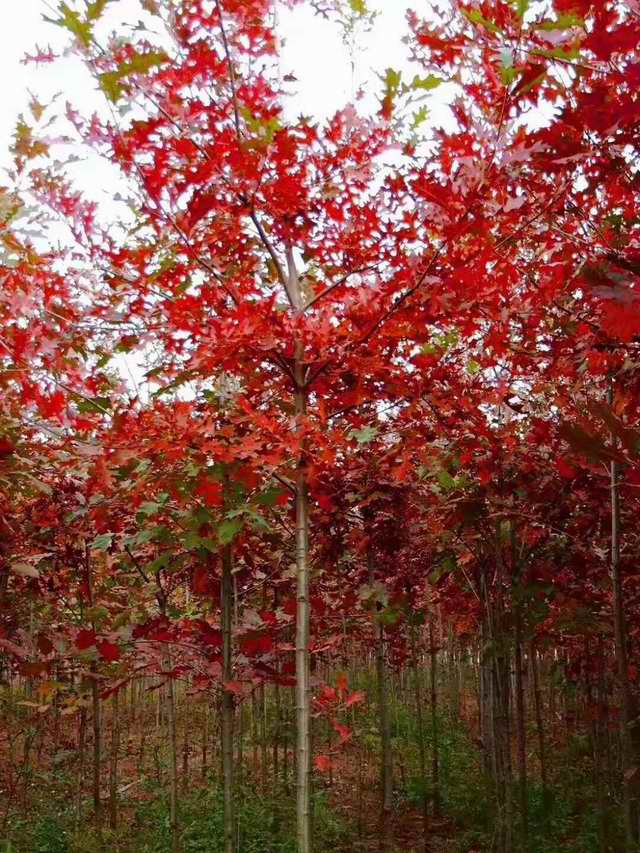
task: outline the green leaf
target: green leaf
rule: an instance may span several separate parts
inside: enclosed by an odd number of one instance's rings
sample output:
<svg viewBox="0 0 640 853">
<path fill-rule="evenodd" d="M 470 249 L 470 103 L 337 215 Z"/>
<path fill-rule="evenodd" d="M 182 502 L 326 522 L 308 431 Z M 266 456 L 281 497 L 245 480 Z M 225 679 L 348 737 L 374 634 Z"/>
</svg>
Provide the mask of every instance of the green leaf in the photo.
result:
<svg viewBox="0 0 640 853">
<path fill-rule="evenodd" d="M 272 530 L 271 526 L 266 520 L 263 516 L 256 513 L 252 513 L 249 515 L 249 519 L 253 527 L 260 530 L 267 531 L 267 532 Z"/>
<path fill-rule="evenodd" d="M 457 565 L 456 558 L 452 555 L 447 555 L 434 569 L 429 576 L 429 582 L 433 585 L 437 584 L 441 579 L 456 569 Z"/>
<path fill-rule="evenodd" d="M 139 507 L 138 513 L 146 517 L 152 516 L 162 509 L 162 507 L 159 503 L 151 502 L 145 502 Z"/>
<path fill-rule="evenodd" d="M 101 626 L 109 617 L 109 612 L 105 606 L 97 605 L 89 608 L 85 611 L 85 618 L 90 622 L 95 622 L 97 627 Z"/>
<path fill-rule="evenodd" d="M 161 65 L 168 61 L 168 55 L 163 52 L 150 52 L 135 56 L 132 60 L 122 63 L 116 70 L 99 74 L 100 86 L 111 101 L 117 102 L 124 91 L 123 81 L 132 74 L 144 74 L 154 67 Z"/>
<path fill-rule="evenodd" d="M 23 208 L 23 204 L 11 193 L 7 189 L 0 187 L 0 221 L 6 226 L 11 220 L 15 219 Z"/>
<path fill-rule="evenodd" d="M 518 76 L 518 70 L 512 66 L 506 67 L 502 66 L 500 70 L 500 74 L 502 82 L 506 86 L 510 86 Z"/>
<path fill-rule="evenodd" d="M 444 81 L 443 79 L 432 74 L 422 78 L 417 75 L 414 78 L 411 84 L 412 89 L 424 90 L 428 91 L 436 88 L 441 85 Z"/>
<path fill-rule="evenodd" d="M 437 475 L 438 482 L 439 482 L 443 489 L 448 490 L 455 488 L 456 484 L 455 480 L 448 471 L 442 469 Z"/>
<path fill-rule="evenodd" d="M 376 614 L 377 621 L 383 625 L 390 626 L 396 624 L 403 614 L 398 607 L 388 606 Z"/>
<path fill-rule="evenodd" d="M 521 18 L 523 18 L 528 10 L 530 5 L 530 0 L 512 0 L 512 2 L 515 6 L 516 10 L 516 14 Z"/>
<path fill-rule="evenodd" d="M 426 614 L 423 609 L 413 610 L 409 609 L 407 614 L 407 618 L 408 624 L 417 627 L 426 624 Z"/>
<path fill-rule="evenodd" d="M 44 17 L 45 21 L 56 25 L 68 30 L 79 40 L 84 47 L 89 47 L 92 41 L 92 28 L 89 21 L 83 21 L 78 12 L 70 8 L 66 3 L 62 2 L 59 7 L 59 11 L 61 15 L 60 19 L 55 19 Z"/>
<path fill-rule="evenodd" d="M 123 88 L 120 84 L 120 79 L 116 72 L 106 72 L 99 75 L 99 84 L 108 99 L 114 103 L 118 101 L 123 92 Z"/>
<path fill-rule="evenodd" d="M 378 429 L 370 425 L 359 430 L 351 430 L 350 436 L 356 439 L 359 444 L 366 444 L 372 441 L 378 435 Z"/>
<path fill-rule="evenodd" d="M 97 412 L 104 413 L 104 410 L 109 410 L 112 406 L 111 401 L 108 397 L 98 396 L 91 399 L 80 399 L 77 403 L 77 408 L 80 413 L 93 413 Z"/>
<path fill-rule="evenodd" d="M 125 539 L 123 545 L 130 548 L 153 541 L 165 541 L 169 536 L 169 531 L 167 527 L 163 526 L 158 526 L 151 528 L 144 528 L 134 535 Z"/>
<path fill-rule="evenodd" d="M 105 533 L 99 535 L 95 537 L 90 546 L 91 550 L 100 550 L 104 551 L 108 550 L 112 543 L 114 537 L 114 533 Z"/>
<path fill-rule="evenodd" d="M 349 0 L 349 5 L 352 11 L 358 15 L 365 15 L 370 14 L 366 4 L 365 0 Z"/>
<path fill-rule="evenodd" d="M 466 366 L 466 371 L 469 375 L 473 376 L 477 374 L 481 369 L 481 365 L 474 360 L 470 360 Z"/>
<path fill-rule="evenodd" d="M 229 544 L 242 527 L 242 522 L 237 519 L 228 519 L 220 524 L 217 531 L 219 543 L 223 545 Z"/>
<path fill-rule="evenodd" d="M 504 69 L 508 69 L 513 68 L 514 62 L 514 57 L 513 53 L 511 49 L 504 46 L 500 51 L 500 56 L 501 64 Z"/>
<path fill-rule="evenodd" d="M 154 560 L 145 567 L 147 572 L 152 574 L 156 574 L 170 564 L 173 556 L 170 552 L 166 552 Z"/>
<path fill-rule="evenodd" d="M 183 540 L 184 547 L 189 550 L 203 549 L 212 552 L 217 552 L 217 544 L 210 538 L 199 536 L 197 532 L 191 531 L 186 534 Z"/>
<path fill-rule="evenodd" d="M 417 129 L 427 119 L 429 115 L 429 111 L 426 106 L 422 106 L 421 108 L 414 113 L 412 121 L 411 128 L 413 130 Z"/>
<path fill-rule="evenodd" d="M 571 29 L 576 27 L 580 28 L 584 27 L 584 19 L 573 13 L 561 14 L 556 20 L 545 20 L 535 25 L 537 30 L 538 29 L 546 31 L 563 30 Z"/>
<path fill-rule="evenodd" d="M 501 29 L 492 21 L 486 18 L 476 9 L 469 10 L 463 10 L 463 13 L 470 22 L 481 25 L 490 32 L 495 34 L 501 32 Z"/>
<path fill-rule="evenodd" d="M 274 116 L 269 118 L 257 117 L 247 108 L 242 107 L 240 112 L 245 121 L 247 126 L 251 133 L 255 138 L 254 142 L 259 142 L 261 147 L 265 144 L 270 144 L 273 140 L 275 136 L 282 128 L 282 124 L 278 118 Z"/>
<path fill-rule="evenodd" d="M 270 487 L 255 498 L 257 504 L 264 506 L 274 506 L 282 494 L 282 490 L 276 487 Z"/>
<path fill-rule="evenodd" d="M 87 21 L 97 21 L 102 15 L 106 7 L 110 2 L 114 2 L 114 0 L 94 0 L 88 4 L 87 11 Z"/>
<path fill-rule="evenodd" d="M 392 68 L 387 68 L 384 79 L 386 94 L 393 97 L 398 92 L 401 82 L 401 72 L 398 71 Z"/>
<path fill-rule="evenodd" d="M 29 474 L 25 474 L 25 479 L 34 487 L 39 491 L 43 493 L 48 496 L 52 496 L 53 492 L 52 488 L 47 484 Z"/>
<path fill-rule="evenodd" d="M 580 58 L 580 52 L 577 47 L 573 47 L 570 49 L 565 49 L 561 47 L 554 49 L 536 49 L 532 51 L 532 54 L 550 59 L 557 59 L 571 61 Z"/>
</svg>

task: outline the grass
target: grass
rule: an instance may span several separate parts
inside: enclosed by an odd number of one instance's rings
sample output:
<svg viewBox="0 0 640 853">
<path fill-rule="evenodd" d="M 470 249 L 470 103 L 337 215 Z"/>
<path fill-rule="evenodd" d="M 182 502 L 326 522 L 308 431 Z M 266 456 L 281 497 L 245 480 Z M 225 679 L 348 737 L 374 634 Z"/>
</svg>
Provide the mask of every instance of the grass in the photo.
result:
<svg viewBox="0 0 640 853">
<path fill-rule="evenodd" d="M 75 831 L 71 809 L 55 808 L 35 819 L 16 819 L 10 825 L 8 837 L 0 843 L 0 853 L 104 853 L 105 849 L 113 853 L 171 853 L 168 804 L 164 791 L 155 789 L 151 800 L 138 804 L 128 811 L 120 831 L 103 830 L 101 837 L 91 825 L 85 825 Z M 241 829 L 238 847 L 239 853 L 295 853 L 295 818 L 291 797 L 282 793 L 263 796 L 254 788 L 244 787 L 238 796 L 237 809 L 238 825 Z M 220 788 L 213 782 L 183 796 L 180 806 L 182 853 L 223 853 L 222 816 L 222 797 Z M 331 809 L 324 794 L 319 792 L 314 799 L 314 831 L 318 850 L 334 850 L 347 842 L 350 836 L 349 828 Z"/>
<path fill-rule="evenodd" d="M 528 788 L 529 833 L 526 842 L 516 840 L 514 850 L 520 853 L 601 853 L 590 753 L 582 737 L 578 743 L 574 738 L 555 752 L 549 786 L 547 790 L 534 778 L 529 779 Z M 497 818 L 491 778 L 482 769 L 478 748 L 471 739 L 465 724 L 445 712 L 438 715 L 440 782 L 440 789 L 443 814 L 453 820 L 457 827 L 456 840 L 460 853 L 473 849 L 483 853 L 489 853 L 493 848 L 493 831 Z M 429 781 L 422 780 L 418 772 L 418 726 L 410 708 L 400 706 L 394 709 L 396 735 L 393 747 L 401 752 L 409 768 L 404 796 L 417 808 L 421 807 L 424 785 L 430 798 Z M 608 851 L 616 853 L 624 847 L 622 833 L 622 817 L 617 803 L 610 803 L 607 815 Z M 425 725 L 424 735 L 428 770 L 433 746 L 430 725 Z M 518 793 L 514 782 L 512 794 L 515 810 Z"/>
<path fill-rule="evenodd" d="M 116 833 L 105 828 L 99 837 L 89 819 L 76 830 L 73 806 L 76 766 L 64 763 L 47 771 L 29 770 L 31 818 L 15 814 L 8 820 L 4 840 L 0 835 L 0 853 L 170 853 L 169 815 L 165 789 L 149 779 L 141 799 L 121 803 L 121 827 Z M 519 853 L 601 853 L 600 841 L 590 744 L 587 735 L 576 735 L 548 752 L 550 785 L 545 791 L 532 772 L 528 787 L 529 838 L 514 849 Z M 465 723 L 445 709 L 438 713 L 440 789 L 443 816 L 453 825 L 450 853 L 492 853 L 497 818 L 492 779 L 483 771 L 479 750 Z M 244 782 L 237 794 L 238 853 L 295 853 L 294 794 L 280 785 L 262 794 L 257 786 Z M 430 801 L 432 797 L 430 770 L 433 747 L 430 714 L 426 714 L 423 736 L 427 761 L 427 779 L 419 774 L 419 732 L 413 708 L 390 696 L 393 747 L 396 763 L 396 804 L 399 809 L 420 809 L 425 791 Z M 180 817 L 182 853 L 222 853 L 222 799 L 218 782 L 212 778 L 181 796 Z M 330 806 L 327 792 L 319 789 L 314 796 L 314 848 L 320 852 L 354 850 L 356 830 Z M 369 766 L 375 765 L 380 747 L 375 705 L 372 701 L 353 710 L 354 741 Z M 610 801 L 606 815 L 608 853 L 616 853 L 622 848 L 620 804 Z M 373 676 L 365 673 L 357 685 L 375 697 Z M 531 750 L 536 742 L 532 731 L 529 740 Z M 376 816 L 367 814 L 364 819 L 374 821 Z M 518 802 L 514 785 L 513 802 Z"/>
</svg>

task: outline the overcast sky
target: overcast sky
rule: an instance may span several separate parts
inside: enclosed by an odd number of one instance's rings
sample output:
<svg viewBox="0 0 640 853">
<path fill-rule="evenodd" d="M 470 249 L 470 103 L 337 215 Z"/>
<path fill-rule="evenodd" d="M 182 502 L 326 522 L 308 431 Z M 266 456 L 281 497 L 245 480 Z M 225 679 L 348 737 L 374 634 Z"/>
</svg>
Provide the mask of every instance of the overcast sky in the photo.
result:
<svg viewBox="0 0 640 853">
<path fill-rule="evenodd" d="M 400 68 L 404 65 L 405 47 L 400 40 L 406 30 L 405 13 L 410 4 L 407 0 L 374 0 L 369 4 L 380 11 L 373 30 L 363 35 L 357 52 L 355 80 L 351 68 L 351 57 L 334 23 L 321 19 L 305 4 L 292 11 L 279 10 L 279 28 L 283 37 L 282 74 L 293 72 L 298 80 L 296 95 L 290 109 L 321 118 L 330 114 L 352 98 L 355 87 L 368 82 L 372 97 L 381 87 L 374 74 L 388 67 Z M 83 110 L 88 109 L 99 99 L 93 82 L 79 60 L 71 58 L 51 66 L 24 65 L 21 61 L 26 53 L 34 51 L 36 45 L 43 47 L 50 45 L 56 50 L 66 43 L 68 34 L 42 19 L 50 15 L 58 0 L 22 0 L 0 14 L 0 66 L 3 82 L 3 105 L 0 114 L 0 162 L 7 163 L 7 150 L 18 114 L 27 107 L 30 89 L 45 103 L 57 92 L 62 92 L 62 105 L 67 99 Z M 123 20 L 136 20 L 138 5 L 134 0 L 115 0 L 108 12 L 109 22 L 116 24 Z"/>
<path fill-rule="evenodd" d="M 286 108 L 290 115 L 304 114 L 323 120 L 352 99 L 357 88 L 364 84 L 369 93 L 363 104 L 364 109 L 377 110 L 377 100 L 383 85 L 376 75 L 389 67 L 400 69 L 406 66 L 406 46 L 401 42 L 406 30 L 405 14 L 411 0 L 369 0 L 369 7 L 379 11 L 374 27 L 359 38 L 355 52 L 347 48 L 335 23 L 319 18 L 306 3 L 292 11 L 278 8 L 278 26 L 282 41 L 281 74 L 295 73 L 295 93 Z M 21 112 L 27 112 L 31 92 L 45 105 L 59 92 L 58 111 L 63 112 L 67 100 L 85 114 L 105 103 L 103 94 L 96 91 L 95 82 L 78 58 L 70 56 L 51 65 L 22 64 L 25 54 L 50 46 L 59 54 L 68 43 L 69 33 L 43 20 L 44 16 L 54 17 L 59 0 L 21 0 L 7 9 L 4 1 L 5 10 L 0 16 L 0 68 L 4 85 L 2 109 L 0 113 L 0 168 L 11 164 L 9 149 L 17 118 Z M 117 186 L 117 178 L 107 163 L 95 156 L 73 167 L 73 178 L 85 193 L 101 203 L 103 211 L 110 209 Z M 120 22 L 137 23 L 139 7 L 137 0 L 115 0 L 108 8 L 105 23 L 125 34 Z M 429 98 L 435 121 L 444 115 L 439 96 Z M 127 369 L 139 377 L 141 373 L 140 365 L 126 364 Z M 62 225 L 56 237 L 65 242 Z"/>
<path fill-rule="evenodd" d="M 289 11 L 281 1 L 278 6 L 278 29 L 282 39 L 281 75 L 293 73 L 297 81 L 286 109 L 292 119 L 301 113 L 322 121 L 353 99 L 357 90 L 362 86 L 368 93 L 359 106 L 365 111 L 377 111 L 383 84 L 376 76 L 391 67 L 413 75 L 417 69 L 408 69 L 406 45 L 401 41 L 407 30 L 405 14 L 416 0 L 369 0 L 368 7 L 378 13 L 373 27 L 358 34 L 355 50 L 347 48 L 336 22 L 320 18 L 306 2 Z M 50 46 L 57 55 L 69 44 L 68 32 L 46 21 L 44 17 L 55 18 L 60 0 L 20 0 L 0 15 L 0 69 L 5 82 L 0 120 L 0 169 L 11 165 L 10 147 L 17 118 L 22 111 L 27 113 L 31 91 L 46 106 L 57 95 L 58 101 L 52 112 L 64 113 L 67 100 L 84 115 L 105 107 L 105 99 L 79 57 L 70 55 L 50 65 L 25 65 L 22 61 L 25 55 Z M 119 177 L 107 162 L 84 149 L 77 149 L 81 159 L 67 171 L 77 187 L 98 203 L 103 213 L 111 211 L 114 197 L 125 185 L 119 185 Z M 102 34 L 113 29 L 126 35 L 126 24 L 135 25 L 140 17 L 140 0 L 111 0 L 100 23 Z M 430 123 L 440 125 L 453 123 L 445 103 L 451 93 L 447 85 L 429 93 Z M 85 0 L 66 0 L 76 8 L 82 8 Z M 65 240 L 62 228 L 56 239 Z M 0 170 L 0 186 L 5 183 Z M 423 11 L 428 4 L 420 0 Z"/>
</svg>

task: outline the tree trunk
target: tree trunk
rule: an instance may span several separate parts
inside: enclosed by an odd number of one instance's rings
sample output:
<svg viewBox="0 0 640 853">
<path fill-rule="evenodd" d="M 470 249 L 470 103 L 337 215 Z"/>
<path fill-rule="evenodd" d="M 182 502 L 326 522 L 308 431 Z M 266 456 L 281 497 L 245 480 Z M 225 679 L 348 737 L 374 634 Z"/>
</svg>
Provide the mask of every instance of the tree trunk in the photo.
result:
<svg viewBox="0 0 640 853">
<path fill-rule="evenodd" d="M 280 738 L 281 716 L 281 707 L 280 686 L 277 682 L 274 689 L 275 691 L 275 721 L 273 739 L 273 770 L 274 784 L 278 785 L 280 776 L 279 767 L 279 750 Z"/>
<path fill-rule="evenodd" d="M 223 659 L 222 676 L 223 682 L 221 728 L 221 736 L 223 779 L 223 808 L 224 812 L 223 823 L 224 853 L 235 853 L 234 779 L 233 756 L 234 701 L 232 692 L 225 687 L 231 681 L 233 676 L 232 661 L 233 580 L 232 576 L 233 560 L 230 542 L 222 548 L 221 618 L 223 649 Z"/>
<path fill-rule="evenodd" d="M 374 617 L 374 647 L 376 678 L 378 724 L 380 739 L 380 766 L 381 814 L 380 849 L 384 851 L 391 849 L 392 842 L 391 833 L 391 822 L 393 802 L 393 759 L 391 745 L 391 724 L 388 703 L 387 676 L 385 662 L 385 639 L 383 623 Z M 372 589 L 375 581 L 374 556 L 369 544 L 367 553 L 368 573 L 368 580 Z M 373 538 L 371 531 L 371 518 L 369 513 L 365 511 L 365 524 L 370 542 Z M 378 602 L 377 611 L 382 610 L 382 605 Z"/>
<path fill-rule="evenodd" d="M 523 671 L 522 613 L 520 604 L 515 604 L 515 685 L 516 727 L 518 766 L 518 781 L 519 789 L 522 848 L 526 849 L 528 837 L 528 795 L 526 749 L 525 706 Z"/>
<path fill-rule="evenodd" d="M 548 789 L 545 742 L 541 695 L 539 681 L 537 655 L 538 655 L 537 648 L 532 640 L 530 647 L 530 657 L 533 686 L 534 704 L 540 768 L 540 775 L 543 791 L 543 797 L 546 797 Z"/>
<path fill-rule="evenodd" d="M 169 737 L 169 777 L 170 781 L 169 792 L 169 821 L 172 853 L 180 853 L 180 833 L 178 809 L 178 751 L 176 721 L 176 710 L 174 681 L 172 675 L 173 665 L 170 647 L 168 646 L 163 665 L 167 675 L 165 687 L 165 699 L 164 703 Z M 161 616 L 165 618 L 168 598 L 162 585 L 160 572 L 156 575 L 157 591 L 157 599 Z M 156 747 L 157 751 L 155 755 L 157 773 L 160 771 L 159 754 L 159 747 Z M 160 719 L 161 705 L 159 703 L 158 710 Z"/>
<path fill-rule="evenodd" d="M 110 828 L 115 829 L 117 825 L 117 787 L 118 755 L 120 743 L 119 697 L 118 690 L 112 695 L 112 729 L 110 761 L 109 782 L 109 812 Z"/>
<path fill-rule="evenodd" d="M 100 790 L 101 774 L 101 708 L 96 661 L 90 664 L 91 680 L 92 710 L 93 724 L 93 793 L 94 815 L 99 837 L 101 835 L 102 823 L 101 794 Z M 91 567 L 89 546 L 85 542 L 85 568 L 88 597 L 90 608 L 94 608 L 94 588 Z M 92 627 L 95 632 L 95 623 L 92 619 Z"/>
<path fill-rule="evenodd" d="M 201 775 L 203 780 L 205 780 L 207 776 L 208 764 L 207 765 L 208 757 L 209 716 L 209 706 L 206 702 L 204 709 L 204 718 L 202 726 L 201 760 Z"/>
<path fill-rule="evenodd" d="M 176 724 L 175 690 L 173 677 L 169 675 L 166 684 L 166 699 L 167 719 L 169 730 L 169 736 L 170 758 L 169 763 L 170 785 L 170 795 L 169 799 L 170 811 L 170 822 L 171 844 L 172 853 L 180 853 L 180 838 L 178 814 L 178 783 L 177 756 L 178 750 Z M 173 667 L 171 656 L 167 655 L 166 663 L 167 669 L 170 673 Z"/>
<path fill-rule="evenodd" d="M 376 644 L 375 648 L 376 662 L 376 673 L 379 723 L 381 742 L 381 777 L 382 799 L 382 820 L 381 849 L 386 850 L 391 849 L 391 821 L 393 802 L 393 761 L 391 745 L 391 722 L 389 714 L 388 695 L 386 677 L 384 626 L 380 624 L 375 626 L 376 634 Z"/>
<path fill-rule="evenodd" d="M 75 826 L 77 832 L 80 825 L 82 816 L 82 798 L 85 773 L 86 733 L 87 711 L 85 707 L 81 707 L 80 713 L 78 743 L 78 774 L 76 792 L 76 803 Z"/>
<path fill-rule="evenodd" d="M 95 821 L 99 832 L 101 827 L 102 818 L 100 784 L 101 782 L 101 707 L 96 664 L 92 663 L 90 669 L 93 676 L 91 682 L 92 704 L 93 728 L 93 800 Z"/>
<path fill-rule="evenodd" d="M 189 706 L 185 702 L 183 709 L 183 724 L 184 728 L 182 750 L 182 787 L 183 791 L 187 791 L 189 784 L 190 742 L 192 735 L 189 716 Z"/>
<path fill-rule="evenodd" d="M 309 531 L 306 462 L 301 451 L 296 479 L 296 568 L 297 590 L 296 621 L 296 718 L 297 740 L 296 753 L 297 789 L 296 808 L 298 853 L 311 853 L 312 848 L 311 829 L 311 747 L 310 685 L 309 654 L 310 613 L 309 606 Z M 306 394 L 302 345 L 296 342 L 295 369 L 295 410 L 299 420 L 304 417 L 306 410 Z"/>
<path fill-rule="evenodd" d="M 426 769 L 424 718 L 422 683 L 420 668 L 420 663 L 418 657 L 416 638 L 417 629 L 414 625 L 411 629 L 412 659 L 414 674 L 415 704 L 418 727 L 418 746 L 419 768 L 421 780 L 422 818 L 423 823 L 424 849 L 425 853 L 430 849 L 428 828 L 428 803 Z"/>
<path fill-rule="evenodd" d="M 638 849 L 639 832 L 638 827 L 638 795 L 640 768 L 640 729 L 637 718 L 637 710 L 629 679 L 628 652 L 628 642 L 620 561 L 621 522 L 620 515 L 620 467 L 613 459 L 610 466 L 611 539 L 610 573 L 612 585 L 616 665 L 622 706 L 622 729 L 621 734 L 622 748 L 623 792 L 624 805 L 626 848 L 629 853 Z M 609 388 L 608 401 L 611 407 L 614 402 L 614 386 L 612 378 Z M 616 437 L 612 433 L 612 445 L 615 450 L 617 444 Z"/>
<path fill-rule="evenodd" d="M 432 741 L 432 795 L 434 816 L 440 816 L 441 810 L 441 801 L 439 775 L 439 737 L 437 713 L 437 650 L 434 643 L 433 620 L 433 611 L 429 618 L 429 626 L 428 633 L 430 652 L 430 694 Z"/>
<path fill-rule="evenodd" d="M 260 746 L 261 784 L 264 791 L 267 787 L 268 769 L 268 745 L 267 741 L 268 731 L 267 720 L 268 722 L 266 690 L 263 682 L 260 686 L 259 703 L 259 728 Z"/>
</svg>

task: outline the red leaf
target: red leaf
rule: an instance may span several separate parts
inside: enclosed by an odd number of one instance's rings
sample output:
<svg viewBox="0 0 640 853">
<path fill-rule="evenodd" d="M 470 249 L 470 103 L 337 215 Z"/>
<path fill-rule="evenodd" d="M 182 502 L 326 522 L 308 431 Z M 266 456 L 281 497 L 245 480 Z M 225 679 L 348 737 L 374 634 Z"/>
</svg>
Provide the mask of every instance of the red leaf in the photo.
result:
<svg viewBox="0 0 640 853">
<path fill-rule="evenodd" d="M 322 689 L 322 698 L 326 700 L 334 701 L 338 698 L 336 690 L 334 688 L 327 685 L 324 685 Z"/>
<path fill-rule="evenodd" d="M 339 734 L 341 742 L 344 743 L 348 741 L 352 736 L 352 730 L 348 727 L 339 723 L 335 719 L 332 723 L 334 730 Z"/>
<path fill-rule="evenodd" d="M 329 756 L 325 755 L 317 755 L 314 760 L 314 765 L 320 772 L 324 773 L 329 771 L 333 766 L 333 764 Z"/>
<path fill-rule="evenodd" d="M 554 0 L 554 5 L 556 10 L 561 13 L 574 12 L 579 14 L 584 17 L 588 12 L 593 3 L 593 0 Z"/>
<path fill-rule="evenodd" d="M 192 200 L 188 214 L 188 218 L 187 231 L 190 232 L 196 225 L 196 224 L 208 214 L 216 204 L 218 200 L 214 194 L 202 194 Z"/>
<path fill-rule="evenodd" d="M 266 634 L 260 635 L 252 635 L 241 640 L 240 646 L 242 651 L 245 655 L 252 656 L 260 654 L 267 654 L 271 652 L 273 648 L 273 638 Z"/>
<path fill-rule="evenodd" d="M 22 674 L 28 677 L 36 677 L 47 672 L 48 666 L 47 662 L 40 661 L 36 662 L 24 662 L 19 665 L 19 669 Z"/>
<path fill-rule="evenodd" d="M 39 634 L 37 640 L 38 647 L 42 654 L 49 655 L 54 649 L 53 644 L 49 638 L 43 634 Z"/>
<path fill-rule="evenodd" d="M 348 689 L 348 675 L 345 673 L 339 673 L 336 679 L 336 686 L 339 691 L 344 692 Z"/>
<path fill-rule="evenodd" d="M 198 595 L 206 595 L 210 590 L 210 574 L 206 566 L 196 566 L 193 573 L 192 586 L 193 592 Z"/>
<path fill-rule="evenodd" d="M 349 707 L 355 704 L 365 701 L 366 695 L 364 691 L 357 691 L 353 693 L 346 699 L 345 706 Z"/>
<path fill-rule="evenodd" d="M 513 97 L 530 91 L 536 84 L 542 80 L 545 75 L 546 71 L 545 65 L 537 63 L 533 63 L 525 68 L 518 82 L 511 93 Z"/>
<path fill-rule="evenodd" d="M 75 641 L 76 647 L 80 650 L 85 650 L 96 644 L 96 636 L 95 631 L 87 629 L 80 629 L 76 636 Z"/>
<path fill-rule="evenodd" d="M 634 50 L 640 42 L 640 26 L 633 20 L 614 29 L 609 27 L 606 32 L 600 28 L 594 31 L 585 41 L 585 45 L 592 50 L 598 59 L 605 61 L 609 61 L 614 53 L 628 53 Z M 575 6 L 578 0 L 573 0 Z"/>
<path fill-rule="evenodd" d="M 54 417 L 59 419 L 64 412 L 66 405 L 66 401 L 65 396 L 62 391 L 58 390 L 48 397 L 40 396 L 38 403 L 38 407 L 43 417 L 48 418 Z"/>
<path fill-rule="evenodd" d="M 203 499 L 206 505 L 212 507 L 219 507 L 223 505 L 223 487 L 219 482 L 205 478 L 203 478 L 197 486 L 195 494 Z"/>
<path fill-rule="evenodd" d="M 8 456 L 12 454 L 15 450 L 15 446 L 9 439 L 2 437 L 0 440 L 0 459 Z"/>
<path fill-rule="evenodd" d="M 11 654 L 18 658 L 23 659 L 27 656 L 27 652 L 22 648 L 11 641 L 7 639 L 0 637 L 0 649 L 3 649 L 7 651 Z"/>
<path fill-rule="evenodd" d="M 98 650 L 102 658 L 110 662 L 114 662 L 120 658 L 121 654 L 119 647 L 107 640 L 104 640 L 97 644 Z"/>
<path fill-rule="evenodd" d="M 562 477 L 569 480 L 573 479 L 577 476 L 577 470 L 564 459 L 561 456 L 557 461 L 556 465 L 559 472 Z"/>
<path fill-rule="evenodd" d="M 493 477 L 492 471 L 488 466 L 480 465 L 478 469 L 478 479 L 481 485 L 488 485 L 492 481 Z"/>
<path fill-rule="evenodd" d="M 333 502 L 329 496 L 321 493 L 315 496 L 318 504 L 323 511 L 330 512 L 333 508 Z"/>
<path fill-rule="evenodd" d="M 246 465 L 238 469 L 236 473 L 237 479 L 249 490 L 253 490 L 260 483 L 260 478 L 256 472 L 251 468 Z"/>
<path fill-rule="evenodd" d="M 602 311 L 602 327 L 608 334 L 625 342 L 631 342 L 640 332 L 640 309 L 635 304 L 630 311 L 629 306 L 612 302 L 608 302 L 604 304 Z"/>
</svg>

